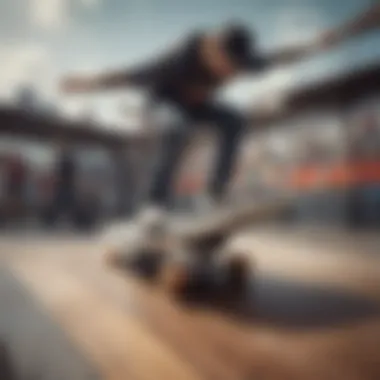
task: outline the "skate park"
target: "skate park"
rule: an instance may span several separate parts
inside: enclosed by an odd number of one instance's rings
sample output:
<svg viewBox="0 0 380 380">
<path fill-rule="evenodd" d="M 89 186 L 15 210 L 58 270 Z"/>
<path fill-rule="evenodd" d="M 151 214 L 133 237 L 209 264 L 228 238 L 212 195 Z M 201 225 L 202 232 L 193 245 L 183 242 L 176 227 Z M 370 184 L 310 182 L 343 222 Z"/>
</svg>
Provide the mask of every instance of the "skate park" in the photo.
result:
<svg viewBox="0 0 380 380">
<path fill-rule="evenodd" d="M 28 217 L 27 224 L 18 213 L 10 225 L 4 225 L 0 243 L 1 266 L 0 306 L 1 372 L 5 379 L 223 379 L 315 379 L 376 379 L 380 374 L 379 358 L 380 330 L 379 308 L 380 294 L 378 171 L 380 144 L 373 150 L 372 144 L 366 145 L 368 132 L 373 142 L 379 127 L 379 65 L 373 65 L 304 88 L 289 96 L 287 106 L 280 113 L 252 114 L 252 140 L 247 138 L 247 146 L 259 142 L 260 147 L 265 147 L 264 141 L 285 133 L 290 134 L 289 125 L 306 129 L 296 136 L 308 139 L 295 159 L 273 158 L 273 152 L 263 152 L 265 165 L 250 154 L 259 150 L 246 147 L 231 193 L 231 201 L 250 202 L 269 198 L 277 192 L 297 192 L 297 203 L 285 218 L 243 230 L 230 242 L 249 251 L 258 267 L 250 304 L 239 310 L 210 303 L 191 305 L 179 303 L 153 287 L 104 268 L 98 259 L 97 224 L 86 230 L 63 226 L 46 229 L 46 225 L 37 218 Z M 57 125 L 38 119 L 33 129 L 29 123 L 34 119 L 21 111 L 2 110 L 0 114 L 3 135 L 49 144 L 97 144 L 109 152 L 111 157 L 120 157 L 130 144 L 150 144 L 141 136 L 117 135 L 92 132 L 89 127 Z M 192 162 L 191 150 L 178 181 L 178 205 L 202 190 L 203 172 L 199 170 L 199 157 L 209 159 L 211 148 L 204 138 L 204 155 L 194 155 L 198 159 Z M 100 224 L 129 213 L 126 205 L 115 201 L 114 206 L 96 223 Z M 334 128 L 327 140 L 318 141 L 317 126 Z M 133 192 L 126 182 L 122 195 Z M 342 133 L 346 138 L 344 148 L 340 147 Z"/>
<path fill-rule="evenodd" d="M 236 1 L 210 0 L 50 0 L 4 0 L 0 8 L 0 380 L 179 380 L 375 380 L 380 378 L 380 2 L 373 0 Z"/>
</svg>

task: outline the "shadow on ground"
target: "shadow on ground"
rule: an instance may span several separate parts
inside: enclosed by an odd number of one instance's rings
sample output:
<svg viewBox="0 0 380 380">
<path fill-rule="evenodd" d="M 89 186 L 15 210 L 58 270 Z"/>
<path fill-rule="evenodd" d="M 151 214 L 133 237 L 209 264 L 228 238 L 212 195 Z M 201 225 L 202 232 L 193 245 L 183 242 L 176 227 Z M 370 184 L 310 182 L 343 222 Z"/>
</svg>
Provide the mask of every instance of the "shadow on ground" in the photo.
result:
<svg viewBox="0 0 380 380">
<path fill-rule="evenodd" d="M 299 282 L 292 282 L 288 280 L 260 275 L 250 281 L 245 296 L 240 298 L 238 293 L 232 294 L 228 288 L 220 289 L 217 278 L 220 276 L 212 270 L 203 273 L 199 268 L 191 272 L 189 285 L 182 289 L 180 297 L 185 306 L 208 308 L 221 312 L 231 317 L 238 318 L 243 321 L 256 323 L 261 322 L 287 327 L 301 328 L 324 327 L 347 323 L 369 318 L 380 315 L 380 305 L 359 296 L 320 285 L 312 285 Z M 128 271 L 127 267 L 138 276 L 147 279 L 155 276 L 157 263 L 139 258 L 137 261 L 124 266 L 123 270 Z"/>
<path fill-rule="evenodd" d="M 370 318 L 376 315 L 380 315 L 380 305 L 358 296 L 331 289 L 313 286 L 267 277 L 259 277 L 251 283 L 246 296 L 239 300 L 236 296 L 221 296 L 217 297 L 210 295 L 198 297 L 200 294 L 188 296 L 186 301 L 193 307 L 206 307 L 228 315 L 229 317 L 242 319 L 246 322 L 262 322 L 287 327 L 301 328 L 324 327 L 352 322 L 363 319 Z"/>
</svg>

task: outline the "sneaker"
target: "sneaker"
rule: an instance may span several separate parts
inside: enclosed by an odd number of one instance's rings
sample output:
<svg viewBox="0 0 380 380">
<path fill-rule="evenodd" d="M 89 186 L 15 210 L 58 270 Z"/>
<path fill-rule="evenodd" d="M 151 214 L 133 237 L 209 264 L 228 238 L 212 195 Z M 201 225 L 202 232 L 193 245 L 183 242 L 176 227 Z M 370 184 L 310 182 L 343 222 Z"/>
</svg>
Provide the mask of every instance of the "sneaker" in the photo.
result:
<svg viewBox="0 0 380 380">
<path fill-rule="evenodd" d="M 158 206 L 152 205 L 143 208 L 137 216 L 136 221 L 137 224 L 146 237 L 151 238 L 157 238 L 165 235 L 168 229 L 168 219 L 166 210 Z"/>
<path fill-rule="evenodd" d="M 219 207 L 220 203 L 220 202 L 217 201 L 212 197 L 208 195 L 201 195 L 195 199 L 195 211 L 200 214 L 207 213 L 214 211 L 215 209 Z"/>
</svg>

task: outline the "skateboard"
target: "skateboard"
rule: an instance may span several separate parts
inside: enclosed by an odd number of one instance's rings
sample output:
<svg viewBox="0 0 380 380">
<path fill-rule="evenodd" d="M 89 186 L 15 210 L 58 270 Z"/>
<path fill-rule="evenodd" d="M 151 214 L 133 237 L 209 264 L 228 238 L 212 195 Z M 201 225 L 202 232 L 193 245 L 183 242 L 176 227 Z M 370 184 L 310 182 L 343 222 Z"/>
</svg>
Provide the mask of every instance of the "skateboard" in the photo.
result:
<svg viewBox="0 0 380 380">
<path fill-rule="evenodd" d="M 250 281 L 254 277 L 255 267 L 251 254 L 238 249 L 232 249 L 227 245 L 232 236 L 244 227 L 276 218 L 288 209 L 290 205 L 289 200 L 280 200 L 266 204 L 252 205 L 230 208 L 222 208 L 207 216 L 192 216 L 182 219 L 174 217 L 170 218 L 167 225 L 163 226 L 157 221 L 149 226 L 145 231 L 138 225 L 131 223 L 121 224 L 106 233 L 108 237 L 105 241 L 104 258 L 107 265 L 128 270 L 129 272 L 156 284 L 170 294 L 178 296 L 188 295 L 229 294 L 236 296 L 244 295 Z"/>
</svg>

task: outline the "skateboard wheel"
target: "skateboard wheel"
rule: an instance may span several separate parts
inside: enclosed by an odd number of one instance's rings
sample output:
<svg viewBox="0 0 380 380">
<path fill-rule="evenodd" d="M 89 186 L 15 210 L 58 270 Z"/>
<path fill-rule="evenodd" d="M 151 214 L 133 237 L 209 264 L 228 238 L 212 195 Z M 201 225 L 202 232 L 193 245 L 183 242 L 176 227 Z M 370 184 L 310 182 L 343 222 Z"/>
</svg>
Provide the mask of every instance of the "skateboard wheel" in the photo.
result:
<svg viewBox="0 0 380 380">
<path fill-rule="evenodd" d="M 241 256 L 237 256 L 230 259 L 225 263 L 224 274 L 224 284 L 229 292 L 236 293 L 244 292 L 247 288 L 249 282 L 250 274 L 250 264 L 246 258 Z"/>
<path fill-rule="evenodd" d="M 183 294 L 188 288 L 190 283 L 191 277 L 188 268 L 184 265 L 178 264 L 173 265 L 168 265 L 164 267 L 161 276 L 161 284 L 165 290 L 172 294 L 179 295 Z"/>
<path fill-rule="evenodd" d="M 133 259 L 131 263 L 132 268 L 139 274 L 146 279 L 151 280 L 156 279 L 160 272 L 163 261 L 164 255 L 163 251 L 149 250 L 144 250 L 137 253 Z"/>
</svg>

